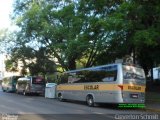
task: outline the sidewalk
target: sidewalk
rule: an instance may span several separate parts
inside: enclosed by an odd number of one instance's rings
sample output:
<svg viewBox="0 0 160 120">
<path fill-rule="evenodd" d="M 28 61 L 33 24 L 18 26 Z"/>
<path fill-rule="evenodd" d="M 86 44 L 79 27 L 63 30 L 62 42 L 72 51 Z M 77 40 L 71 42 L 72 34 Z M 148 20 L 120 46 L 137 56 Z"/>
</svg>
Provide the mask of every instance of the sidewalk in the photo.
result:
<svg viewBox="0 0 160 120">
<path fill-rule="evenodd" d="M 150 103 L 146 103 L 146 108 L 144 108 L 148 111 L 155 112 L 159 112 L 160 114 L 160 103 L 156 103 L 152 102 Z"/>
<path fill-rule="evenodd" d="M 160 112 L 160 93 L 150 92 L 146 92 L 146 108 L 144 108 L 148 111 L 156 112 Z"/>
</svg>

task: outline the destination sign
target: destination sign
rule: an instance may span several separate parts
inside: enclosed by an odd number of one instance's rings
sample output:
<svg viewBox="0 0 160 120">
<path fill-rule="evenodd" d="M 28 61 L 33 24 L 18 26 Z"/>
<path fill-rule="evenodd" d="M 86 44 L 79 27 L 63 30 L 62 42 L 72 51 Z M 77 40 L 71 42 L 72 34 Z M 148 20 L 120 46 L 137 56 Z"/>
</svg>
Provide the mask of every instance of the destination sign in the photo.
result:
<svg viewBox="0 0 160 120">
<path fill-rule="evenodd" d="M 137 86 L 128 86 L 128 89 L 135 90 L 141 90 L 141 87 Z"/>
</svg>

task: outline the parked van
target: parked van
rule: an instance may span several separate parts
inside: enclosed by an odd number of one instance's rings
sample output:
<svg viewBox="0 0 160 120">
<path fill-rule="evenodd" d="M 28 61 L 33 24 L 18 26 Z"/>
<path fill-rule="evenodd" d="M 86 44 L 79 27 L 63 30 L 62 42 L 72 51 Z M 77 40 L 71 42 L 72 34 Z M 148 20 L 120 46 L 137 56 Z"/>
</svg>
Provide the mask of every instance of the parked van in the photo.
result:
<svg viewBox="0 0 160 120">
<path fill-rule="evenodd" d="M 5 91 L 8 92 L 16 92 L 16 85 L 18 78 L 22 77 L 24 76 L 9 76 L 11 77 L 7 77 L 3 78 L 2 83 L 2 89 L 4 93 Z"/>
<path fill-rule="evenodd" d="M 25 77 L 19 78 L 16 85 L 17 93 L 23 93 L 23 95 L 30 94 L 44 94 L 45 88 L 45 79 L 44 79 L 41 77 L 35 77 L 31 76 L 29 77 Z"/>
</svg>

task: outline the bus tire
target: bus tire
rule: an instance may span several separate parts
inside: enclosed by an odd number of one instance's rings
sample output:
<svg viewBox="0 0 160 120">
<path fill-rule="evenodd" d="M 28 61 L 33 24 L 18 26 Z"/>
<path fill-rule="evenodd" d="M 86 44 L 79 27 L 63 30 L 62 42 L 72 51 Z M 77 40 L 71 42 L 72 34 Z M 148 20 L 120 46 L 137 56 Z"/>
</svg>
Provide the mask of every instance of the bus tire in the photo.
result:
<svg viewBox="0 0 160 120">
<path fill-rule="evenodd" d="M 20 91 L 16 90 L 16 93 L 19 94 L 19 92 Z"/>
<path fill-rule="evenodd" d="M 2 86 L 2 91 L 5 92 L 4 88 Z"/>
<path fill-rule="evenodd" d="M 9 92 L 9 88 L 7 88 L 6 92 L 8 93 Z"/>
<path fill-rule="evenodd" d="M 27 95 L 25 89 L 23 92 L 24 97 L 25 96 Z"/>
<path fill-rule="evenodd" d="M 94 102 L 93 96 L 91 95 L 87 95 L 86 100 L 87 105 L 90 107 L 94 107 L 95 103 Z"/>
<path fill-rule="evenodd" d="M 59 101 L 63 102 L 63 97 L 61 93 L 58 94 L 58 99 Z"/>
</svg>

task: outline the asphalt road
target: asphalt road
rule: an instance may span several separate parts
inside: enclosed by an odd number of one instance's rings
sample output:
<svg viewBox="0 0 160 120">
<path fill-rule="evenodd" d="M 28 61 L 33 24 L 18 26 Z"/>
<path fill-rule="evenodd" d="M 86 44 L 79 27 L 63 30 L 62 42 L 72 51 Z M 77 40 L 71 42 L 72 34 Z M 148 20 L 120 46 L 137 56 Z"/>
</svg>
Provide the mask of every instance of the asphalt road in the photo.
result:
<svg viewBox="0 0 160 120">
<path fill-rule="evenodd" d="M 5 116 L 11 117 L 18 116 L 18 120 L 31 120 L 29 119 L 38 120 L 57 120 L 61 119 L 70 120 L 91 120 L 89 119 L 96 120 L 103 119 L 112 120 L 116 117 L 121 114 L 148 114 L 148 113 L 142 110 L 132 109 L 124 110 L 118 109 L 113 106 L 109 105 L 103 105 L 95 107 L 88 107 L 85 103 L 81 102 L 70 101 L 64 102 L 59 102 L 58 100 L 45 98 L 42 96 L 24 96 L 20 94 L 12 93 L 8 93 L 2 92 L 1 88 L 0 91 L 0 113 L 2 117 L 0 117 L 0 119 Z"/>
</svg>

